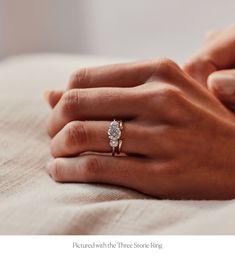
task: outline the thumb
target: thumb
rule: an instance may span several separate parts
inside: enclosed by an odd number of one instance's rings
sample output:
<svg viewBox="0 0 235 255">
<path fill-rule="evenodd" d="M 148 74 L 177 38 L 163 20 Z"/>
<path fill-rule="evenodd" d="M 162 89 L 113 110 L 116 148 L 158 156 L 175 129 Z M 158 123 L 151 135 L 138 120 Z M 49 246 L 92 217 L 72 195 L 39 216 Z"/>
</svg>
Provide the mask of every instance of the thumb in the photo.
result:
<svg viewBox="0 0 235 255">
<path fill-rule="evenodd" d="M 235 69 L 230 69 L 232 70 L 224 70 L 215 72 L 210 75 L 209 76 L 207 82 L 209 90 L 210 90 L 223 102 L 228 106 L 232 106 L 235 107 Z"/>
<path fill-rule="evenodd" d="M 207 79 L 209 75 L 213 72 L 220 70 L 231 68 L 234 64 L 235 60 L 235 25 L 229 27 L 210 40 L 188 61 L 184 67 L 184 70 L 195 79 L 202 84 L 206 85 Z"/>
<path fill-rule="evenodd" d="M 44 94 L 44 98 L 48 103 L 51 107 L 52 108 L 54 108 L 61 98 L 64 93 L 64 91 L 45 91 Z"/>
</svg>

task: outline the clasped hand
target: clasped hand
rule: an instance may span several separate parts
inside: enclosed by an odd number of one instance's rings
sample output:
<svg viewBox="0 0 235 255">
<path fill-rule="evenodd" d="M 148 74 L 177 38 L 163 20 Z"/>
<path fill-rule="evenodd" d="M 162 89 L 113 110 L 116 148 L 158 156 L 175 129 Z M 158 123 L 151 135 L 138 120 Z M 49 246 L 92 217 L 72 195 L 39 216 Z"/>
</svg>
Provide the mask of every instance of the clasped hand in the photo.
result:
<svg viewBox="0 0 235 255">
<path fill-rule="evenodd" d="M 48 124 L 48 133 L 51 139 L 51 152 L 54 158 L 49 167 L 50 174 L 57 182 L 75 182 L 106 183 L 124 186 L 160 198 L 183 199 L 227 199 L 235 197 L 235 116 L 205 87 L 200 85 L 173 62 L 166 59 L 122 64 L 110 65 L 101 67 L 82 69 L 74 74 L 71 79 L 67 91 L 53 91 L 48 94 L 48 100 L 53 109 Z M 110 156 L 110 147 L 107 132 L 110 122 L 113 118 L 122 120 L 124 124 L 122 139 L 122 155 L 115 157 Z"/>
</svg>

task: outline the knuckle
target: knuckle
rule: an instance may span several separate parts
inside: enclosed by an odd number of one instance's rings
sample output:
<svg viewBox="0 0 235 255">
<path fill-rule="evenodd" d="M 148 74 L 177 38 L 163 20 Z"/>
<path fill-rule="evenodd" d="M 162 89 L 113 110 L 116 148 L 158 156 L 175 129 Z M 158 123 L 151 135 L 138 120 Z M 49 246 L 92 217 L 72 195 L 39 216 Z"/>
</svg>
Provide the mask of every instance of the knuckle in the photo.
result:
<svg viewBox="0 0 235 255">
<path fill-rule="evenodd" d="M 75 88 L 80 88 L 84 87 L 85 84 L 89 83 L 89 75 L 88 68 L 82 68 L 76 71 L 72 74 L 70 79 L 69 86 L 70 89 Z"/>
<path fill-rule="evenodd" d="M 173 86 L 167 85 L 158 88 L 154 91 L 153 91 L 152 95 L 150 95 L 152 103 L 155 104 L 156 102 L 159 106 L 159 102 L 161 104 L 167 104 L 167 105 L 171 104 L 175 104 L 180 102 L 183 96 L 183 92 L 178 88 Z"/>
<path fill-rule="evenodd" d="M 184 65 L 184 69 L 188 74 L 192 75 L 196 74 L 199 70 L 200 66 L 202 65 L 202 61 L 196 60 L 197 59 L 193 59 L 189 61 Z"/>
<path fill-rule="evenodd" d="M 198 79 L 198 77 L 203 75 L 204 74 L 212 73 L 212 72 L 216 71 L 216 65 L 211 57 L 205 54 L 204 56 L 199 55 L 197 56 L 196 56 L 187 62 L 186 63 L 184 66 L 184 71 L 196 79 Z"/>
<path fill-rule="evenodd" d="M 84 123 L 82 122 L 71 122 L 66 125 L 66 132 L 67 132 L 65 140 L 65 144 L 69 147 L 78 145 L 83 145 L 88 143 L 88 138 L 87 129 Z"/>
<path fill-rule="evenodd" d="M 158 93 L 164 100 L 168 102 L 168 101 L 171 102 L 176 103 L 177 101 L 177 103 L 181 100 L 182 96 L 182 92 L 181 90 L 177 88 L 172 86 L 173 87 L 167 86 L 169 87 L 162 88 Z"/>
<path fill-rule="evenodd" d="M 183 122 L 187 115 L 185 111 L 185 110 L 187 107 L 185 99 L 183 93 L 180 89 L 172 87 L 173 88 L 167 88 L 163 89 L 160 93 L 160 99 L 162 108 L 163 107 L 167 107 L 171 110 L 166 111 L 166 118 L 167 116 L 170 120 L 178 122 Z"/>
<path fill-rule="evenodd" d="M 62 105 L 62 114 L 65 115 L 73 115 L 75 109 L 77 108 L 80 103 L 80 92 L 79 94 L 77 90 L 68 90 L 62 97 L 62 101 L 61 99 Z"/>
<path fill-rule="evenodd" d="M 145 109 L 143 110 L 149 109 L 149 114 L 151 117 L 155 117 L 156 115 L 163 121 L 176 124 L 180 122 L 183 122 L 183 118 L 187 116 L 182 116 L 185 112 L 184 108 L 187 106 L 187 101 L 185 101 L 185 99 L 184 92 L 178 88 L 170 85 L 164 85 L 160 88 L 161 87 L 154 89 L 150 94 L 149 92 L 147 96 L 145 99 Z"/>
<path fill-rule="evenodd" d="M 160 66 L 166 67 L 164 66 L 168 67 L 172 67 L 177 66 L 175 62 L 172 60 L 168 58 L 162 58 L 158 60 Z"/>
<path fill-rule="evenodd" d="M 50 173 L 52 178 L 56 181 L 59 182 L 63 182 L 63 172 L 61 159 L 57 159 L 59 158 L 55 159 L 54 158 L 52 165 Z"/>
<path fill-rule="evenodd" d="M 93 155 L 91 156 L 86 156 L 85 160 L 84 161 L 83 178 L 86 180 L 93 181 L 97 180 L 97 177 L 100 171 L 100 162 L 97 156 L 93 156 Z"/>
<path fill-rule="evenodd" d="M 155 62 L 154 67 L 154 74 L 158 76 L 165 77 L 169 76 L 172 72 L 175 72 L 175 70 L 179 70 L 180 69 L 178 65 L 173 61 L 169 59 L 165 58 L 163 58 Z"/>
</svg>

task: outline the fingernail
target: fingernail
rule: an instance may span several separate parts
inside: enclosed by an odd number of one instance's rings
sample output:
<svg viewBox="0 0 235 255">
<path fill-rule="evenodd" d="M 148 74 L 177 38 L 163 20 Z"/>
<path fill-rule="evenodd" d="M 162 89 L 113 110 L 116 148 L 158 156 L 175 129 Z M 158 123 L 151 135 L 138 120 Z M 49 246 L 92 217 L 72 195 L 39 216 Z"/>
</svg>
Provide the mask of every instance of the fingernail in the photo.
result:
<svg viewBox="0 0 235 255">
<path fill-rule="evenodd" d="M 209 76 L 208 81 L 208 87 L 211 89 L 216 90 L 219 94 L 226 95 L 231 95 L 235 94 L 235 76 L 232 74 L 227 74 L 223 73 L 225 74 L 213 74 Z"/>
<path fill-rule="evenodd" d="M 53 162 L 54 161 L 50 160 L 46 163 L 45 169 L 46 168 L 47 173 L 50 175 L 51 167 L 52 169 Z"/>
<path fill-rule="evenodd" d="M 45 100 L 45 101 L 49 102 L 49 97 L 52 91 L 45 91 L 43 94 L 43 96 Z"/>
</svg>

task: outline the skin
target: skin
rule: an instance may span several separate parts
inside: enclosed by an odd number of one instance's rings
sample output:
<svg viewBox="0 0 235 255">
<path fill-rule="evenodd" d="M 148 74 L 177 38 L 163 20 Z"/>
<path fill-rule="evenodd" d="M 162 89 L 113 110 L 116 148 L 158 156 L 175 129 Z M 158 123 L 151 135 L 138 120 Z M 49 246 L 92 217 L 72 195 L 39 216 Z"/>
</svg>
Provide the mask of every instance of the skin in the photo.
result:
<svg viewBox="0 0 235 255">
<path fill-rule="evenodd" d="M 48 167 L 50 174 L 55 181 L 62 182 L 76 182 L 105 183 L 124 186 L 158 198 L 179 199 L 230 199 L 235 198 L 235 117 L 206 87 L 199 84 L 170 60 L 164 59 L 81 69 L 72 76 L 67 91 L 53 91 L 46 94 L 52 109 L 47 129 L 49 135 L 51 139 L 51 152 L 54 158 Z M 123 120 L 124 124 L 122 135 L 122 156 L 112 157 L 107 132 L 112 118 Z"/>
<path fill-rule="evenodd" d="M 221 31 L 211 31 L 206 35 L 206 39 L 204 44 L 199 51 L 194 54 L 187 62 L 184 67 L 184 71 L 190 75 L 201 84 L 205 86 L 224 104 L 229 108 L 234 111 L 235 109 L 235 45 L 235 25 L 232 25 Z"/>
</svg>

